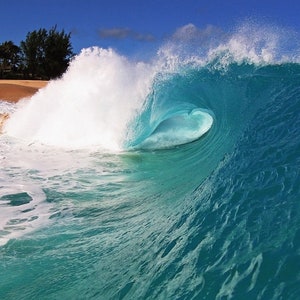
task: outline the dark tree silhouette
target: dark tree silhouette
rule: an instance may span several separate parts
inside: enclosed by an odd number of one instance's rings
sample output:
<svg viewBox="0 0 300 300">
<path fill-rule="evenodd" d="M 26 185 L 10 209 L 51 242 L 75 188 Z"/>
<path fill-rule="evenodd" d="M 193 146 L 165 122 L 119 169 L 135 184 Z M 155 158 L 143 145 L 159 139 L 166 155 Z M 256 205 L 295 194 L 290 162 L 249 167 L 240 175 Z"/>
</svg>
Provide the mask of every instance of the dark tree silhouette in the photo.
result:
<svg viewBox="0 0 300 300">
<path fill-rule="evenodd" d="M 43 68 L 46 74 L 49 78 L 53 78 L 61 76 L 66 70 L 69 64 L 70 59 L 74 55 L 72 51 L 72 47 L 70 41 L 71 34 L 67 34 L 63 31 L 57 33 L 56 27 L 53 27 L 48 33 L 44 46 L 44 54 L 45 56 Z"/>
<path fill-rule="evenodd" d="M 20 67 L 21 60 L 20 59 L 20 48 L 17 46 L 11 41 L 7 41 L 1 44 L 0 45 L 0 78 L 3 78 L 5 74 L 11 74 L 12 72 L 16 72 Z"/>
<path fill-rule="evenodd" d="M 44 46 L 47 35 L 46 29 L 40 29 L 37 31 L 29 32 L 26 37 L 26 41 L 21 41 L 20 47 L 22 51 L 23 57 L 23 61 L 25 73 L 33 78 L 37 76 L 42 76 L 43 72 L 42 67 L 45 54 L 44 53 Z"/>
<path fill-rule="evenodd" d="M 58 32 L 56 26 L 48 31 L 45 29 L 40 29 L 37 31 L 29 32 L 26 37 L 25 41 L 22 41 L 20 46 L 22 50 L 24 69 L 28 77 L 35 78 L 52 79 L 61 76 L 66 70 L 70 60 L 73 55 L 71 42 L 70 41 L 71 34 L 66 34 L 64 31 Z"/>
</svg>

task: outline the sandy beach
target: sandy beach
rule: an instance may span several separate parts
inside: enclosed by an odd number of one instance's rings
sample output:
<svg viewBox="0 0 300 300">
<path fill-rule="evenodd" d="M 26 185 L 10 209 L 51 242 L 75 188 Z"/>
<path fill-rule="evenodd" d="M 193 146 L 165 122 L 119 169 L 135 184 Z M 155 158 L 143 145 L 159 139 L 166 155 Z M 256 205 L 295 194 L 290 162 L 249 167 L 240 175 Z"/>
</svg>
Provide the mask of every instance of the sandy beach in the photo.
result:
<svg viewBox="0 0 300 300">
<path fill-rule="evenodd" d="M 47 85 L 48 81 L 36 80 L 0 80 L 0 99 L 3 100 L 11 102 L 16 102 L 21 99 L 25 97 L 29 97 L 36 93 L 39 89 Z"/>
<path fill-rule="evenodd" d="M 32 96 L 34 94 L 41 88 L 47 85 L 48 81 L 34 80 L 0 80 L 0 100 L 4 100 L 10 102 L 16 102 L 23 98 Z M 1 111 L 0 114 L 0 133 L 2 132 L 2 128 L 5 121 L 9 116 L 8 114 L 1 114 Z"/>
</svg>

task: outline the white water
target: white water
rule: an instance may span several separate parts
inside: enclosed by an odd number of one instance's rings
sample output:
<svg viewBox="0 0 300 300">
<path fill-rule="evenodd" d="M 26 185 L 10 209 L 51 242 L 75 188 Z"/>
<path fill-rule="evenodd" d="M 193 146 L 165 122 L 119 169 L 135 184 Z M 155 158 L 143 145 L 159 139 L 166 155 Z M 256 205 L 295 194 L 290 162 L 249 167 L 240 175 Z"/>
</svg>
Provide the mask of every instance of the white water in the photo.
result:
<svg viewBox="0 0 300 300">
<path fill-rule="evenodd" d="M 32 97 L 30 101 L 20 101 L 16 110 L 11 116 L 4 129 L 7 134 L 27 141 L 30 143 L 37 142 L 65 148 L 83 148 L 95 145 L 100 148 L 112 150 L 120 150 L 126 136 L 128 123 L 142 107 L 151 86 L 153 71 L 152 67 L 144 63 L 131 62 L 124 57 L 117 54 L 112 49 L 106 50 L 95 47 L 83 50 L 72 62 L 69 68 L 62 78 L 51 82 Z"/>
<path fill-rule="evenodd" d="M 17 197 L 22 198 L 21 194 L 26 193 L 32 200 L 27 203 L 16 205 L 18 206 L 11 205 L 9 201 L 1 199 L 0 208 L 1 206 L 0 215 L 0 246 L 6 244 L 11 239 L 20 237 L 38 228 L 50 223 L 49 219 L 51 206 L 46 201 L 46 196 L 42 190 L 31 183 L 26 183 L 22 181 L 18 184 L 2 185 L 0 189 L 0 198 L 4 197 L 8 195 L 13 195 Z"/>
</svg>

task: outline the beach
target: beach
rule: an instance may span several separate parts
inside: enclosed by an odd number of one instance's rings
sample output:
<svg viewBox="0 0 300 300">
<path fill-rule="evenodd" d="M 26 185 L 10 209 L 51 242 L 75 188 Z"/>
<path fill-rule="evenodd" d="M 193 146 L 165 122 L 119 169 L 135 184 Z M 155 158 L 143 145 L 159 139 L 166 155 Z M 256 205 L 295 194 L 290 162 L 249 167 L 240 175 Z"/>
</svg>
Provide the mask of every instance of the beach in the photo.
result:
<svg viewBox="0 0 300 300">
<path fill-rule="evenodd" d="M 8 102 L 12 102 L 16 103 L 17 102 L 21 99 L 28 97 L 30 97 L 34 94 L 41 88 L 47 85 L 48 81 L 36 80 L 0 80 L 0 100 L 3 100 Z M 9 116 L 8 114 L 4 114 L 0 112 L 0 134 L 2 130 L 2 127 L 5 121 Z"/>
<path fill-rule="evenodd" d="M 27 97 L 29 97 L 36 93 L 39 89 L 47 85 L 48 81 L 36 80 L 0 80 L 0 99 L 3 100 L 10 102 L 16 102 L 21 99 Z"/>
</svg>

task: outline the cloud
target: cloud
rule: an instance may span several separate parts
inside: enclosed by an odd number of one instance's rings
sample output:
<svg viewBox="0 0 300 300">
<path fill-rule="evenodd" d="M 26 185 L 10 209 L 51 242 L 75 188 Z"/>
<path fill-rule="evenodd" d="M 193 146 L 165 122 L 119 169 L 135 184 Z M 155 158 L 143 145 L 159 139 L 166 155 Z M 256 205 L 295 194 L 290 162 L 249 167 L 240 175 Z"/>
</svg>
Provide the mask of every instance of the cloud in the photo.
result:
<svg viewBox="0 0 300 300">
<path fill-rule="evenodd" d="M 98 30 L 98 34 L 100 38 L 107 39 L 131 39 L 139 41 L 154 41 L 155 39 L 153 35 L 149 34 L 145 34 L 139 33 L 131 29 L 127 28 L 103 28 Z"/>
<path fill-rule="evenodd" d="M 71 31 L 70 31 L 72 35 L 78 35 L 79 34 L 79 30 L 76 28 L 75 27 L 71 28 Z"/>
</svg>

